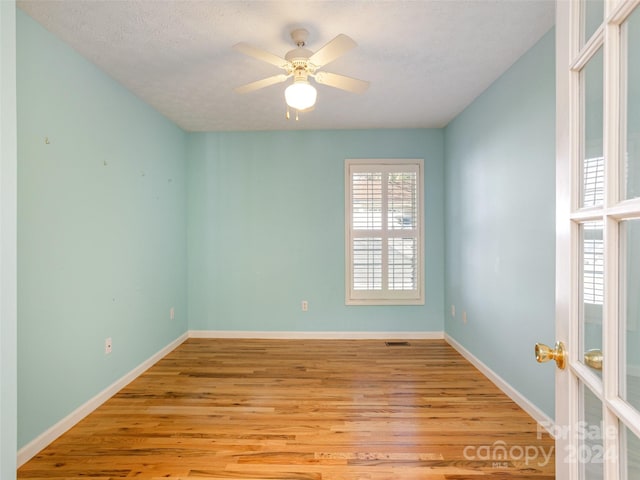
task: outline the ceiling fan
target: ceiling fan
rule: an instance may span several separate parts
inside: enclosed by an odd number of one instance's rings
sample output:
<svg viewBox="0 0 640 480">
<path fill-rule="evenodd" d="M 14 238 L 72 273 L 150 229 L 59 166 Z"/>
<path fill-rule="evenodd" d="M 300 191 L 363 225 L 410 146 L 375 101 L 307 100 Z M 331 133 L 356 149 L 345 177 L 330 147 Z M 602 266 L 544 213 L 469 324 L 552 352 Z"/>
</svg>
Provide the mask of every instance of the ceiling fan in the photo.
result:
<svg viewBox="0 0 640 480">
<path fill-rule="evenodd" d="M 246 93 L 276 84 L 284 82 L 292 76 L 294 82 L 285 89 L 285 99 L 288 106 L 299 112 L 313 110 L 317 97 L 317 91 L 309 81 L 309 77 L 313 78 L 316 83 L 355 93 L 363 93 L 369 86 L 369 82 L 333 73 L 319 70 L 356 46 L 356 42 L 346 35 L 340 34 L 326 44 L 315 53 L 305 48 L 306 42 L 309 33 L 306 29 L 301 28 L 291 31 L 291 37 L 297 47 L 287 53 L 284 58 L 242 42 L 231 47 L 236 51 L 266 62 L 284 70 L 283 73 L 252 82 L 234 89 L 238 93 Z M 290 112 L 287 108 L 287 119 Z"/>
</svg>

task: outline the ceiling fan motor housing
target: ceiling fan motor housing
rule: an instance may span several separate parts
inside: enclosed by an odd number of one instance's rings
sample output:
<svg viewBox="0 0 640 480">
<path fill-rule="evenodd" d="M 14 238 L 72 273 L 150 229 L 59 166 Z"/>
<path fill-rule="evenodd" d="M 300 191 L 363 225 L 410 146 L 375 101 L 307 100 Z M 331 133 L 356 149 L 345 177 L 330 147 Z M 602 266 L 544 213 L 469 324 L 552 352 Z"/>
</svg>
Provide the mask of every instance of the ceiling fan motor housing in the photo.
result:
<svg viewBox="0 0 640 480">
<path fill-rule="evenodd" d="M 297 62 L 303 62 L 306 64 L 313 53 L 313 52 L 303 47 L 299 47 L 289 51 L 285 56 L 285 59 L 295 64 Z"/>
<path fill-rule="evenodd" d="M 285 59 L 290 62 L 291 71 L 287 73 L 294 74 L 294 79 L 306 79 L 309 73 L 314 73 L 315 69 L 308 59 L 314 53 L 309 50 L 301 47 L 289 51 L 285 56 Z"/>
</svg>

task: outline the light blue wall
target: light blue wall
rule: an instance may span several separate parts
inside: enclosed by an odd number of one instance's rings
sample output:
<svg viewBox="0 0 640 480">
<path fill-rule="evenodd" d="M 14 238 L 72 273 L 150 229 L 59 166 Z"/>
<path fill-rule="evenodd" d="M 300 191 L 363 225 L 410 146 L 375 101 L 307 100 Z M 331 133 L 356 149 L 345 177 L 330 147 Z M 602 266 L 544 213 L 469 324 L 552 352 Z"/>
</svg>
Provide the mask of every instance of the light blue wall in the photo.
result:
<svg viewBox="0 0 640 480">
<path fill-rule="evenodd" d="M 65 45 L 22 12 L 17 11 L 18 141 L 18 443 L 21 447 L 185 332 L 187 328 L 186 281 L 186 134 Z M 113 353 L 107 357 L 103 351 L 106 337 L 113 338 Z M 176 320 L 169 320 L 170 307 L 176 308 Z"/>
<path fill-rule="evenodd" d="M 17 414 L 16 375 L 17 365 L 16 329 L 17 319 L 16 262 L 17 167 L 16 138 L 16 80 L 15 76 L 16 58 L 16 24 L 15 1 L 0 1 L 0 478 L 4 480 L 15 479 L 17 439 Z"/>
<path fill-rule="evenodd" d="M 443 331 L 443 130 L 317 131 L 190 134 L 188 168 L 189 254 L 189 327 L 196 330 L 336 331 Z M 421 158 L 425 159 L 426 273 L 426 306 L 381 307 L 345 306 L 344 227 L 344 160 L 348 158 L 398 158 Z M 301 312 L 301 300 L 309 301 L 309 312 Z"/>
<path fill-rule="evenodd" d="M 554 30 L 552 30 L 450 124 L 445 130 L 446 288 L 446 332 L 552 418 L 554 414 L 554 369 L 549 365 L 537 365 L 532 350 L 537 341 L 554 342 L 555 228 L 555 106 Z M 450 315 L 450 305 L 456 306 L 455 318 Z M 463 311 L 467 312 L 467 324 L 462 319 Z"/>
</svg>

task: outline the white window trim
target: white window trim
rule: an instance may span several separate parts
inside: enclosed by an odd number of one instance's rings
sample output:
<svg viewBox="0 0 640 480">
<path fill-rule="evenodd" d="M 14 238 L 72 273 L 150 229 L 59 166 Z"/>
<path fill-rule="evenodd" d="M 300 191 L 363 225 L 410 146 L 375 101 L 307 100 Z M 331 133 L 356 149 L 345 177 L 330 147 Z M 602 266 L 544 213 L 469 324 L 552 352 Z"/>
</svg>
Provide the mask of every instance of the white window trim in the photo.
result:
<svg viewBox="0 0 640 480">
<path fill-rule="evenodd" d="M 424 243 L 424 159 L 345 159 L 345 305 L 425 305 Z M 413 169 L 417 169 L 417 186 L 418 190 L 416 228 L 415 234 L 417 239 L 417 290 L 372 291 L 354 290 L 352 283 L 352 246 L 353 242 L 351 192 L 352 188 L 351 175 L 353 171 L 361 170 L 367 166 L 378 166 L 384 169 L 397 170 L 405 165 Z"/>
</svg>

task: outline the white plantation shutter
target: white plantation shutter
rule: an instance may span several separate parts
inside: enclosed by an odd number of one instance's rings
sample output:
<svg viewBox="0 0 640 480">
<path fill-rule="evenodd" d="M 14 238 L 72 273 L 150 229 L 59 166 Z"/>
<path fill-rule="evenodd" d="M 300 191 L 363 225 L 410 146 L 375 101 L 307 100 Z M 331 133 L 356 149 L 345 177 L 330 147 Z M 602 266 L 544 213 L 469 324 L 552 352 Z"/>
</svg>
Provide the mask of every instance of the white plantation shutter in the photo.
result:
<svg viewBox="0 0 640 480">
<path fill-rule="evenodd" d="M 585 304 L 602 305 L 604 300 L 604 248 L 603 227 L 601 223 L 595 222 L 585 222 L 583 226 L 583 299 Z M 589 158 L 585 158 L 583 162 L 583 207 L 596 207 L 604 203 L 604 156 Z"/>
<path fill-rule="evenodd" d="M 592 158 L 585 158 L 583 165 L 584 174 L 583 177 L 583 207 L 592 207 L 602 205 L 604 198 L 604 157 L 596 157 Z"/>
<path fill-rule="evenodd" d="M 345 161 L 346 191 L 345 202 L 346 234 L 346 304 L 424 304 L 423 274 L 422 179 L 423 160 L 398 160 L 349 160 Z"/>
</svg>

